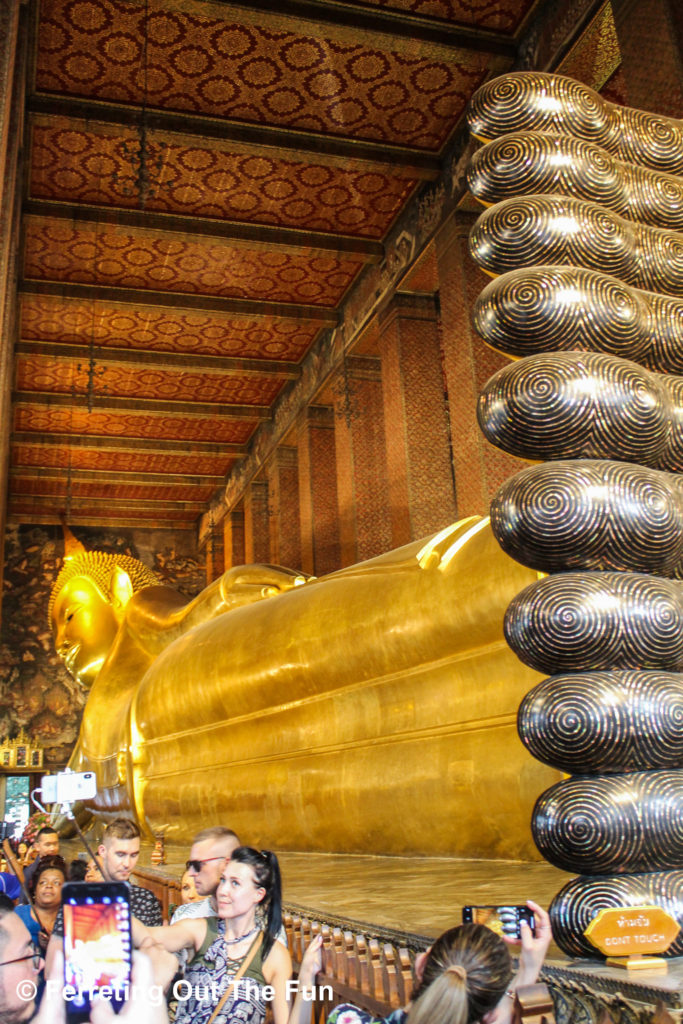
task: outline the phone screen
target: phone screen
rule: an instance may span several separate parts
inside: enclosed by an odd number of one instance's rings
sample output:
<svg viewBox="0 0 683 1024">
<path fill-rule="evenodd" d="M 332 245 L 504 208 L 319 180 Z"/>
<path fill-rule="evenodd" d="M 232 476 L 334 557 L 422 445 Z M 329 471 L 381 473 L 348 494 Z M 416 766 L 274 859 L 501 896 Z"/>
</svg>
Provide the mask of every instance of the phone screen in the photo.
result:
<svg viewBox="0 0 683 1024">
<path fill-rule="evenodd" d="M 125 1002 L 128 994 L 131 972 L 131 920 L 128 889 L 123 883 L 70 883 L 64 886 L 62 899 L 64 920 L 64 982 L 67 989 L 66 1001 L 67 1015 L 72 1021 L 89 1019 L 92 999 L 96 993 L 107 999 L 117 1013 Z"/>
<path fill-rule="evenodd" d="M 502 937 L 518 939 L 521 937 L 521 922 L 525 921 L 531 929 L 532 933 L 535 933 L 535 924 L 533 913 L 528 907 L 520 905 L 478 906 L 472 905 L 463 908 L 463 923 L 476 923 L 484 925 Z"/>
</svg>

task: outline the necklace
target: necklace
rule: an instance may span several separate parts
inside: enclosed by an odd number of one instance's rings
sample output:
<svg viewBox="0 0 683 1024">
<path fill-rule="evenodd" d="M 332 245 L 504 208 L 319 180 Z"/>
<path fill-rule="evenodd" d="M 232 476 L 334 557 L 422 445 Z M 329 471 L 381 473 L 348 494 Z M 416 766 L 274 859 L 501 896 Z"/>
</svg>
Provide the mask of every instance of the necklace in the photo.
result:
<svg viewBox="0 0 683 1024">
<path fill-rule="evenodd" d="M 235 945 L 239 943 L 245 939 L 249 937 L 259 930 L 258 926 L 254 926 L 251 930 L 236 938 L 230 939 L 225 938 L 224 941 L 226 945 Z"/>
</svg>

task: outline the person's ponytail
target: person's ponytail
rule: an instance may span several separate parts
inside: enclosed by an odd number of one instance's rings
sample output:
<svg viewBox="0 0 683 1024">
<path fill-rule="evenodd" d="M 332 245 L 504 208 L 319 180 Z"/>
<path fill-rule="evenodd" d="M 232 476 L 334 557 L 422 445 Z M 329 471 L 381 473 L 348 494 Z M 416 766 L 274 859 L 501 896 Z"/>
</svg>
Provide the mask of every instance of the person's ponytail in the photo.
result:
<svg viewBox="0 0 683 1024">
<path fill-rule="evenodd" d="M 277 940 L 282 928 L 282 900 L 281 877 L 278 859 L 274 852 L 263 850 L 262 854 L 266 861 L 270 879 L 270 885 L 267 889 L 267 899 L 266 924 L 263 946 L 263 959 L 266 958 L 275 941 Z"/>
<path fill-rule="evenodd" d="M 437 1021 L 441 1024 L 467 1024 L 468 1002 L 466 974 L 464 970 L 451 967 L 438 976 L 422 993 L 411 1006 L 407 1018 L 406 1024 L 432 1024 Z"/>
<path fill-rule="evenodd" d="M 465 924 L 447 931 L 434 943 L 425 960 L 421 978 L 415 992 L 406 1024 L 431 1024 L 437 1020 L 440 1024 L 475 1024 L 497 1005 L 508 987 L 512 974 L 512 965 L 506 945 L 493 931 L 479 924 Z"/>
</svg>

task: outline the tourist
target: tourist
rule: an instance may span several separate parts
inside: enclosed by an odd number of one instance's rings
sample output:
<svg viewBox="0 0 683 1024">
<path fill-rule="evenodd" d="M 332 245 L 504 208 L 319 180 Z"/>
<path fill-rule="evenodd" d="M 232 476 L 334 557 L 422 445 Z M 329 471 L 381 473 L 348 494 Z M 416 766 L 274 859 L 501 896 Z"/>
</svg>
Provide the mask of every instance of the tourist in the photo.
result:
<svg viewBox="0 0 683 1024">
<path fill-rule="evenodd" d="M 38 866 L 32 877 L 29 892 L 33 901 L 33 906 L 25 905 L 18 907 L 16 911 L 28 929 L 32 940 L 44 953 L 47 947 L 61 904 L 61 894 L 67 871 L 63 857 L 58 856 L 42 857 Z"/>
<path fill-rule="evenodd" d="M 186 863 L 186 871 L 193 880 L 197 895 L 201 898 L 195 902 L 184 902 L 175 911 L 171 920 L 172 925 L 185 918 L 217 917 L 217 906 L 215 896 L 223 870 L 233 851 L 240 846 L 239 838 L 232 829 L 222 826 L 214 826 L 200 831 L 194 838 L 190 852 L 190 856 Z"/>
<path fill-rule="evenodd" d="M 387 1018 L 380 1018 L 349 1004 L 338 1005 L 327 1019 L 327 1024 L 432 1024 L 437 1021 L 441 1024 L 492 1024 L 507 1024 L 511 1021 L 516 989 L 536 981 L 552 937 L 549 916 L 535 903 L 527 901 L 534 914 L 535 936 L 526 923 L 522 923 L 521 951 L 518 971 L 513 980 L 513 968 L 506 942 L 485 926 L 477 924 L 466 924 L 450 929 L 440 936 L 430 948 L 415 959 L 415 985 L 412 1001 L 407 1007 L 396 1010 Z M 288 1024 L 311 1024 L 311 1001 L 306 999 L 322 966 L 322 938 L 318 935 L 309 945 L 302 961 L 296 998 Z"/>
<path fill-rule="evenodd" d="M 27 889 L 30 891 L 31 880 L 40 862 L 41 858 L 49 856 L 55 856 L 59 854 L 59 836 L 53 826 L 43 826 L 39 830 L 34 841 L 33 850 L 36 856 L 32 863 L 28 864 L 24 869 L 24 883 Z"/>
<path fill-rule="evenodd" d="M 115 818 L 105 827 L 102 842 L 97 850 L 104 882 L 125 882 L 129 891 L 131 913 L 143 923 L 152 926 L 162 925 L 161 907 L 157 898 L 148 890 L 130 883 L 129 880 L 137 862 L 140 851 L 140 830 L 134 822 L 125 818 Z M 51 973 L 52 956 L 61 945 L 63 933 L 63 914 L 61 908 L 56 919 L 47 954 L 48 975 Z"/>
<path fill-rule="evenodd" d="M 181 877 L 180 892 L 180 898 L 182 906 L 199 902 L 204 899 L 196 890 L 194 876 L 190 871 L 186 870 Z"/>
<path fill-rule="evenodd" d="M 263 1024 L 269 1004 L 272 1009 L 273 1024 L 288 1024 L 287 982 L 291 977 L 291 961 L 288 950 L 277 938 L 282 926 L 280 873 L 277 857 L 271 852 L 239 846 L 224 867 L 216 893 L 218 918 L 186 918 L 164 928 L 144 929 L 134 922 L 134 941 L 137 946 L 147 936 L 159 941 L 171 952 L 189 948 L 191 958 L 186 969 L 184 998 L 180 996 L 175 1024 L 207 1024 L 216 1010 L 212 1024 L 230 1024 L 233 1020 L 245 1024 Z M 266 913 L 263 929 L 258 926 L 257 912 L 260 908 Z M 268 1000 L 264 989 L 267 985 L 273 988 L 273 999 Z"/>
<path fill-rule="evenodd" d="M 27 997 L 37 982 L 38 973 L 44 964 L 40 954 L 33 946 L 29 932 L 25 925 L 15 912 L 12 900 L 0 893 L 0 1021 L 4 1024 L 19 1024 L 30 1019 L 33 1015 L 35 1008 L 35 999 Z"/>
</svg>

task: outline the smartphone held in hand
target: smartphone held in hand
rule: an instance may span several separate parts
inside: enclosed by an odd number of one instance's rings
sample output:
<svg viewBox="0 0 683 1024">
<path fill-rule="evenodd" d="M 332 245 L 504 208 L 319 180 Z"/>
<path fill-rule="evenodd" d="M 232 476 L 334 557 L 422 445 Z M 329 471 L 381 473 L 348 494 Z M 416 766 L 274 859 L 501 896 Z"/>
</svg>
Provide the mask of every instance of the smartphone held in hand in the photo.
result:
<svg viewBox="0 0 683 1024">
<path fill-rule="evenodd" d="M 535 934 L 535 924 L 533 911 L 529 907 L 522 905 L 469 905 L 463 907 L 462 916 L 463 923 L 477 923 L 485 925 L 502 937 L 512 939 L 521 939 L 521 922 L 526 922 L 531 930 L 532 934 Z"/>
<path fill-rule="evenodd" d="M 108 1000 L 117 1013 L 129 996 L 132 963 L 131 918 L 128 887 L 123 883 L 110 882 L 92 883 L 65 883 L 62 892 L 64 940 L 64 991 L 68 1022 L 89 1021 L 92 1002 L 95 997 Z"/>
</svg>

